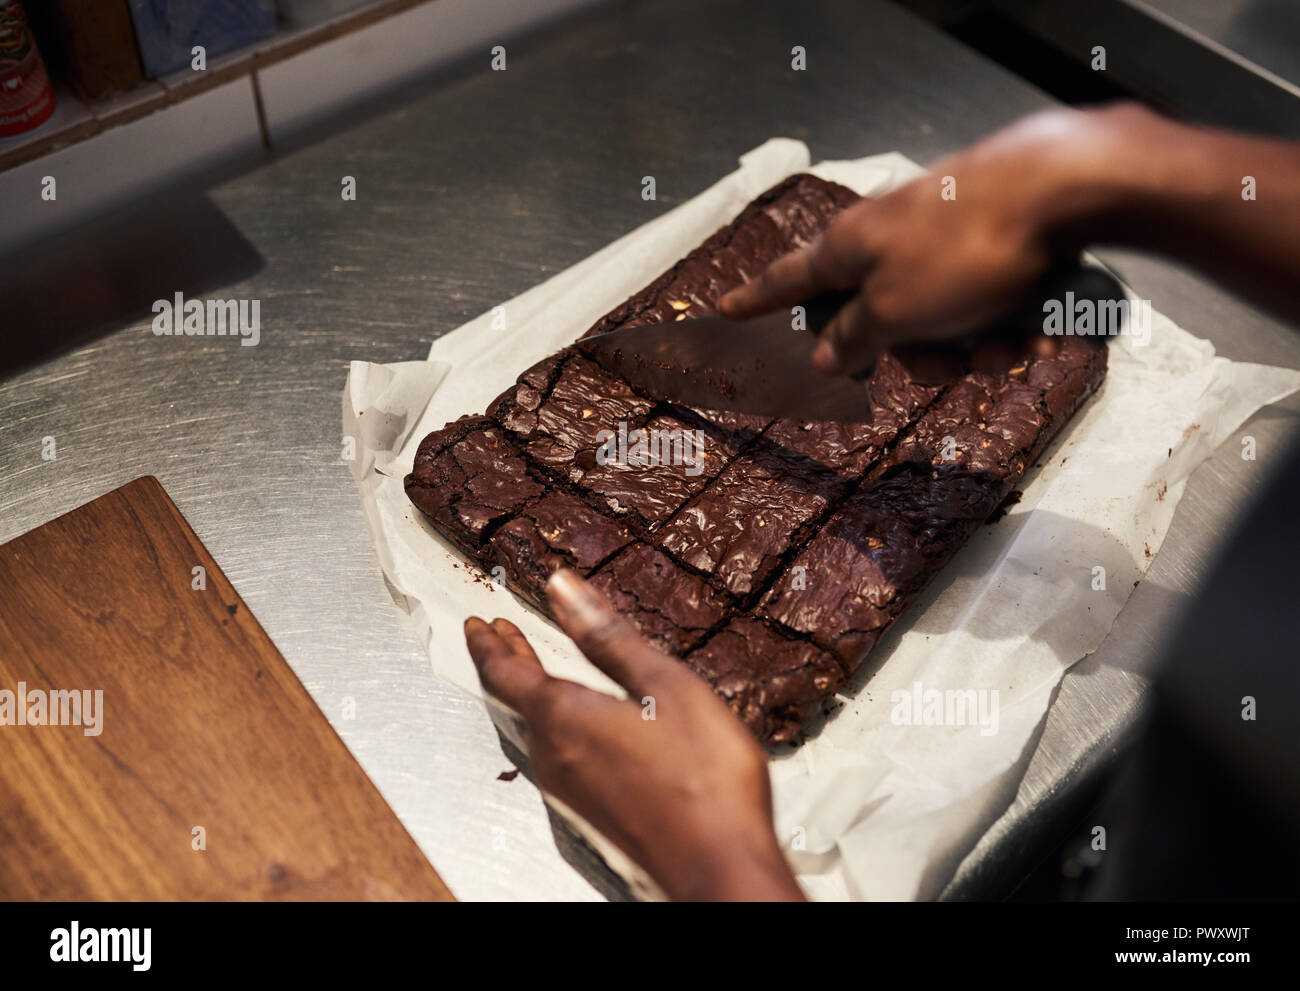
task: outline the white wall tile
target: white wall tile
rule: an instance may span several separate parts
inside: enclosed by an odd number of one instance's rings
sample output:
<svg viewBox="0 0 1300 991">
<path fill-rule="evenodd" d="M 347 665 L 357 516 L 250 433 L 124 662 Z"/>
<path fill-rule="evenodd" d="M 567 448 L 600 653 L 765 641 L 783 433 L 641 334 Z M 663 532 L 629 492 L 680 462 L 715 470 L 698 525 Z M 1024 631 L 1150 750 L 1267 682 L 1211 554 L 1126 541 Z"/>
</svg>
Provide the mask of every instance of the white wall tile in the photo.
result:
<svg viewBox="0 0 1300 991">
<path fill-rule="evenodd" d="M 175 177 L 259 147 L 261 142 L 250 78 L 243 77 L 175 105 L 101 133 L 72 146 L 0 174 L 0 203 L 4 203 L 4 219 L 0 227 L 0 252 L 56 232 L 126 202 Z M 42 176 L 53 175 L 57 182 L 57 200 L 50 202 L 40 199 Z"/>
<path fill-rule="evenodd" d="M 272 142 L 294 131 L 481 48 L 485 66 L 492 46 L 520 31 L 581 8 L 593 5 L 601 0 L 440 0 L 419 6 L 259 71 L 263 103 Z"/>
</svg>

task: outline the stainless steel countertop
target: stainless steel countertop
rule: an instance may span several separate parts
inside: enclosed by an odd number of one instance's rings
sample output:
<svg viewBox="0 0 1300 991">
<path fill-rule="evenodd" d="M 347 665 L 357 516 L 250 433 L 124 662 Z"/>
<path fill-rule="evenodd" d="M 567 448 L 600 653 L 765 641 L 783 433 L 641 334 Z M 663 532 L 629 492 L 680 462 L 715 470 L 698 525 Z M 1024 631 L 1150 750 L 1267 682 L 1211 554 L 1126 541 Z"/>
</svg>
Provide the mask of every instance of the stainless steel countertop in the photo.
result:
<svg viewBox="0 0 1300 991">
<path fill-rule="evenodd" d="M 1153 9 L 1188 29 L 1197 32 L 1242 57 L 1295 85 L 1300 86 L 1300 50 L 1295 43 L 1300 30 L 1300 10 L 1292 0 L 1137 0 L 1136 6 Z"/>
<path fill-rule="evenodd" d="M 372 778 L 458 897 L 469 899 L 589 899 L 621 892 L 567 833 L 554 831 L 537 791 L 526 779 L 496 780 L 511 765 L 482 706 L 435 679 L 412 629 L 389 597 L 369 544 L 353 482 L 340 456 L 340 396 L 348 360 L 397 361 L 423 358 L 432 339 L 555 273 L 704 188 L 735 166 L 736 156 L 775 134 L 805 139 L 817 160 L 897 149 L 924 164 L 1051 100 L 893 5 L 861 0 L 807 0 L 796 5 L 673 1 L 613 3 L 511 45 L 508 72 L 489 72 L 486 57 L 432 77 L 392 103 L 210 180 L 206 193 L 263 258 L 263 268 L 220 294 L 262 300 L 262 343 L 245 349 L 232 340 L 156 338 L 144 319 L 0 383 L 0 541 L 7 540 L 144 473 L 157 475 Z M 1247 429 L 1259 439 L 1261 461 L 1248 466 L 1230 441 L 1193 479 L 1164 548 L 1101 649 L 1067 676 L 1015 802 L 960 868 L 949 897 L 1000 895 L 1051 842 L 1086 776 L 1105 764 L 1142 691 L 1140 673 L 1159 644 L 1169 613 L 1194 585 L 1219 531 L 1259 480 L 1300 405 L 1259 414 Z M 1157 307 L 1234 358 L 1300 367 L 1300 342 L 1293 332 L 1170 266 L 1112 252 L 1105 256 Z M 808 72 L 790 72 L 790 47 L 807 46 Z M 358 202 L 339 200 L 343 175 L 358 178 Z M 660 200 L 642 201 L 640 179 L 656 175 Z M 57 461 L 40 460 L 45 435 L 58 440 Z M 356 718 L 343 719 L 345 698 L 356 700 Z"/>
</svg>

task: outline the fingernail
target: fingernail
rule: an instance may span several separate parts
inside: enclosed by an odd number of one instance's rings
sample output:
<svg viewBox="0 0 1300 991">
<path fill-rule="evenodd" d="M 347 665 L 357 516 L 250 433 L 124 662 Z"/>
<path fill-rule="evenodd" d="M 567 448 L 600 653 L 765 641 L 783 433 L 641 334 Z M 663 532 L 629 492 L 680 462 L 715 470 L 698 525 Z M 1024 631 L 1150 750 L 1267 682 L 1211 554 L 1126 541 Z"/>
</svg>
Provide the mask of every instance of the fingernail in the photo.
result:
<svg viewBox="0 0 1300 991">
<path fill-rule="evenodd" d="M 823 339 L 818 341 L 812 353 L 812 362 L 819 370 L 827 374 L 836 374 L 840 369 L 840 359 L 834 348 L 829 341 Z"/>
<path fill-rule="evenodd" d="M 547 600 L 555 612 L 557 620 L 564 626 L 590 627 L 602 621 L 605 615 L 606 607 L 602 598 L 572 570 L 560 570 L 553 574 L 547 584 Z"/>
<path fill-rule="evenodd" d="M 468 635 L 471 631 L 471 624 L 486 625 L 484 620 L 476 616 L 468 616 L 463 625 L 463 631 Z"/>
</svg>

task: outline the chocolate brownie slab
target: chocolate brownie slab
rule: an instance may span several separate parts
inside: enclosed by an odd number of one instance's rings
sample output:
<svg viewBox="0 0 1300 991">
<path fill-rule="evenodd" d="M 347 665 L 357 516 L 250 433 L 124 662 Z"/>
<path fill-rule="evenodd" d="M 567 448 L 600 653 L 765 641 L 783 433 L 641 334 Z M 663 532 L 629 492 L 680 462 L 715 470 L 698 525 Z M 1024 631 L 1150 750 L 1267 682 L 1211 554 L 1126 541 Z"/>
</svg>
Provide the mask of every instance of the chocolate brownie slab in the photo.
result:
<svg viewBox="0 0 1300 991">
<path fill-rule="evenodd" d="M 528 473 L 524 459 L 508 439 L 504 431 L 489 418 L 465 417 L 427 436 L 418 447 L 412 472 L 404 480 L 408 497 L 438 529 L 464 551 L 476 557 L 488 528 L 510 517 L 529 501 L 541 495 L 545 488 Z"/>
<path fill-rule="evenodd" d="M 859 476 L 881 457 L 887 444 L 938 394 L 938 388 L 915 383 L 901 363 L 888 354 L 881 359 L 866 388 L 872 411 L 872 422 L 852 424 L 815 421 L 775 420 L 751 453 L 730 464 L 709 489 L 683 509 L 664 530 L 659 544 L 687 565 L 715 576 L 730 592 L 742 598 L 763 587 L 783 556 L 808 535 L 804 532 L 845 489 L 844 480 Z"/>
<path fill-rule="evenodd" d="M 570 347 L 531 367 L 480 416 L 457 421 L 425 440 L 406 485 L 411 498 L 436 526 L 484 566 L 502 566 L 512 587 L 544 609 L 543 582 L 562 563 L 586 573 L 651 640 L 702 673 L 761 739 L 786 739 L 849 674 L 885 630 L 1004 497 L 1104 374 L 1105 354 L 1091 339 L 994 340 L 966 358 L 929 348 L 918 357 L 944 369 L 945 391 L 919 385 L 891 355 L 881 359 L 870 386 L 874 414 L 870 424 L 806 423 L 653 403 Z M 814 238 L 835 212 L 858 198 L 846 188 L 801 174 L 765 192 L 697 249 L 592 326 L 587 333 L 709 314 L 721 293 L 756 276 L 772 259 Z M 596 456 L 620 430 L 701 428 L 722 446 L 696 473 L 684 457 L 649 466 Z"/>
<path fill-rule="evenodd" d="M 741 598 L 762 587 L 783 556 L 804 534 L 804 529 L 821 515 L 845 488 L 844 480 L 803 455 L 760 446 L 731 463 L 712 486 L 682 510 L 663 530 L 660 546 L 694 569 L 713 575 L 729 591 Z"/>
<path fill-rule="evenodd" d="M 544 587 L 551 574 L 563 566 L 587 575 L 634 539 L 632 532 L 620 523 L 605 517 L 569 493 L 551 491 L 523 508 L 518 515 L 500 527 L 491 538 L 482 558 L 489 569 L 498 565 L 504 568 L 507 583 L 536 606 L 545 609 Z"/>
<path fill-rule="evenodd" d="M 789 741 L 804 721 L 816 713 L 825 699 L 845 684 L 845 676 L 831 655 L 807 641 L 781 635 L 767 625 L 747 616 L 735 619 L 685 658 L 686 664 L 707 680 L 715 691 L 758 738 L 774 743 Z"/>
<path fill-rule="evenodd" d="M 726 600 L 702 579 L 688 572 L 657 550 L 645 544 L 636 543 L 621 552 L 592 576 L 591 583 L 610 599 L 616 609 L 631 620 L 648 640 L 667 653 L 681 657 L 700 642 L 708 632 L 723 622 L 731 612 Z"/>
</svg>

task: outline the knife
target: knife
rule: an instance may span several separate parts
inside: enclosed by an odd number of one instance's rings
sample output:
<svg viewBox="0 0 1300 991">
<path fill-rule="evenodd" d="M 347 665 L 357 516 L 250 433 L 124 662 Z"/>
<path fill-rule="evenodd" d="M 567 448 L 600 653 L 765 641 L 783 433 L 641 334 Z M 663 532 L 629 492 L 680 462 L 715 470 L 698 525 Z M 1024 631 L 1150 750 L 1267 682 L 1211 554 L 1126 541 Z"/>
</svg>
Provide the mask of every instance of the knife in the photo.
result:
<svg viewBox="0 0 1300 991">
<path fill-rule="evenodd" d="M 576 346 L 646 396 L 691 407 L 806 420 L 871 423 L 871 402 L 867 391 L 873 367 L 855 376 L 828 376 L 811 365 L 812 334 L 819 333 L 853 293 L 825 293 L 805 303 L 802 322 L 789 307 L 740 322 L 712 315 L 615 330 L 578 341 Z M 960 375 L 971 352 L 991 336 L 1017 337 L 1043 332 L 1044 308 L 1049 299 L 1072 300 L 1123 300 L 1123 289 L 1114 275 L 1094 264 L 1072 263 L 1052 270 L 1013 312 L 994 325 L 950 341 L 911 347 L 895 352 L 916 381 L 938 386 Z"/>
</svg>

